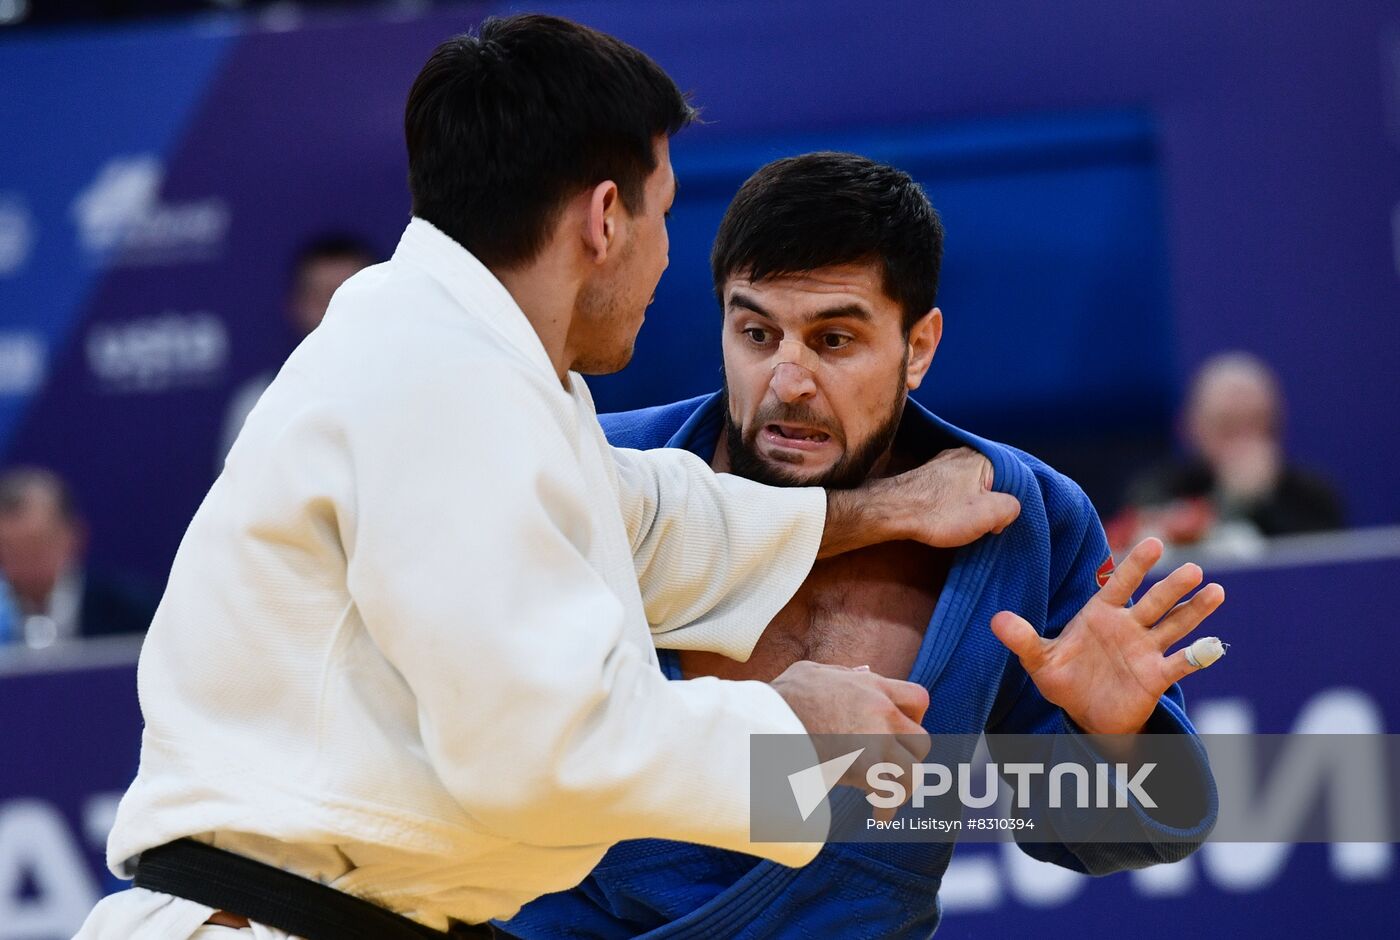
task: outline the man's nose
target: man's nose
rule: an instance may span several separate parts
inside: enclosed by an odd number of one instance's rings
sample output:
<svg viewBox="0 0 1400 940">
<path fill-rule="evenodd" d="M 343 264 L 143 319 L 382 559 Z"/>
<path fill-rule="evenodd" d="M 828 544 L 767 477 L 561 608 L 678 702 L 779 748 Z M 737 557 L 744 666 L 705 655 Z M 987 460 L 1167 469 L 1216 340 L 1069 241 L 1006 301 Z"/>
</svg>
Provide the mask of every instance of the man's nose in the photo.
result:
<svg viewBox="0 0 1400 940">
<path fill-rule="evenodd" d="M 812 396 L 817 392 L 813 374 L 805 368 L 794 363 L 780 363 L 774 370 L 770 382 L 770 386 L 779 399 L 785 403 L 793 403 Z"/>
</svg>

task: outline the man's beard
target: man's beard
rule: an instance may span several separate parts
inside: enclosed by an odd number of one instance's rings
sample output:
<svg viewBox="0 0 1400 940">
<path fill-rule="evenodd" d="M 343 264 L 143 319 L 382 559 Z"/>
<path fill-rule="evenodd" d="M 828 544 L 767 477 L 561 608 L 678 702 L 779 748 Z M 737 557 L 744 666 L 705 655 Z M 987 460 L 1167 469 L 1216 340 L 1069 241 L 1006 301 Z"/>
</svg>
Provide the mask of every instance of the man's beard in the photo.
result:
<svg viewBox="0 0 1400 940">
<path fill-rule="evenodd" d="M 905 399 L 903 392 L 907 375 L 907 356 L 900 370 L 899 383 L 891 410 L 884 421 L 866 441 L 853 450 L 848 450 L 828 470 L 816 477 L 804 476 L 797 470 L 789 471 L 763 458 L 757 451 L 756 440 L 759 431 L 768 424 L 787 423 L 808 426 L 831 432 L 829 425 L 806 404 L 777 404 L 762 408 L 755 417 L 751 434 L 746 438 L 742 430 L 735 424 L 729 407 L 727 383 L 720 402 L 723 410 L 730 473 L 771 486 L 818 486 L 830 489 L 851 489 L 859 486 L 867 479 L 875 465 L 890 449 L 900 426 Z"/>
</svg>

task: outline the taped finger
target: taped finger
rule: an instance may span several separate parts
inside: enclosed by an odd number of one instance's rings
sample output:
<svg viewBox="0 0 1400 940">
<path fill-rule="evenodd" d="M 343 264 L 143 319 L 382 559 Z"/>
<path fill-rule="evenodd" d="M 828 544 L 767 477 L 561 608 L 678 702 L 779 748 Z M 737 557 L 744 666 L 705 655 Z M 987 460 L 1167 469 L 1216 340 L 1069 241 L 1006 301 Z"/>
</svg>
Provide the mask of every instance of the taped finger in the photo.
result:
<svg viewBox="0 0 1400 940">
<path fill-rule="evenodd" d="M 1171 655 L 1166 661 L 1169 682 L 1178 682 L 1195 672 L 1208 667 L 1225 655 L 1227 646 L 1216 637 L 1205 637 Z"/>
</svg>

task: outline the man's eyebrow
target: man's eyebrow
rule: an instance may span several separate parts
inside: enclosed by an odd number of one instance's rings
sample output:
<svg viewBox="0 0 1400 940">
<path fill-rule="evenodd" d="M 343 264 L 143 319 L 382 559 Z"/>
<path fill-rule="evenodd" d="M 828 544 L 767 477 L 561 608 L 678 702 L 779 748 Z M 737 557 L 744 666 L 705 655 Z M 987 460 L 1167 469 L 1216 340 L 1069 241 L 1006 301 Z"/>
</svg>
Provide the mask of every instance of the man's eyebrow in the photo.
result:
<svg viewBox="0 0 1400 940">
<path fill-rule="evenodd" d="M 836 319 L 853 319 L 868 323 L 872 320 L 872 315 L 866 307 L 858 304 L 846 304 L 821 310 L 808 317 L 809 321 L 815 322 Z"/>
<path fill-rule="evenodd" d="M 747 295 L 739 291 L 735 291 L 730 295 L 728 306 L 732 308 L 736 307 L 744 309 L 773 320 L 773 316 L 753 299 Z"/>
<path fill-rule="evenodd" d="M 806 318 L 807 322 L 812 323 L 838 319 L 852 319 L 867 323 L 873 320 L 871 312 L 863 305 L 851 303 L 828 308 L 815 312 Z M 772 320 L 774 316 L 755 300 L 741 291 L 735 291 L 730 296 L 728 306 L 742 308 Z"/>
</svg>

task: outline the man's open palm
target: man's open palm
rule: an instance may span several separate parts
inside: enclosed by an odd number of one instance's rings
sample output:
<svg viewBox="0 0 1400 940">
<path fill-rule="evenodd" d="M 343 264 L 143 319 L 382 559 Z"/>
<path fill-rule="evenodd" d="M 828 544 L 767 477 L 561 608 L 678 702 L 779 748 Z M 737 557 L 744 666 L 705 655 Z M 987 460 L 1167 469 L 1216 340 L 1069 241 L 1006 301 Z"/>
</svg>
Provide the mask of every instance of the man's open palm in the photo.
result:
<svg viewBox="0 0 1400 940">
<path fill-rule="evenodd" d="M 1212 582 L 1183 603 L 1183 599 L 1203 580 L 1202 570 L 1195 564 L 1184 564 L 1150 589 L 1134 607 L 1125 607 L 1163 551 L 1162 543 L 1154 538 L 1138 543 L 1105 584 L 1053 640 L 1040 637 L 1032 625 L 1011 611 L 1001 611 L 991 620 L 991 629 L 1016 656 L 1045 699 L 1061 707 L 1080 728 L 1094 734 L 1134 733 L 1142 729 L 1165 690 L 1194 670 L 1183 649 L 1167 656 L 1167 649 L 1189 634 L 1224 601 L 1224 588 Z"/>
</svg>

